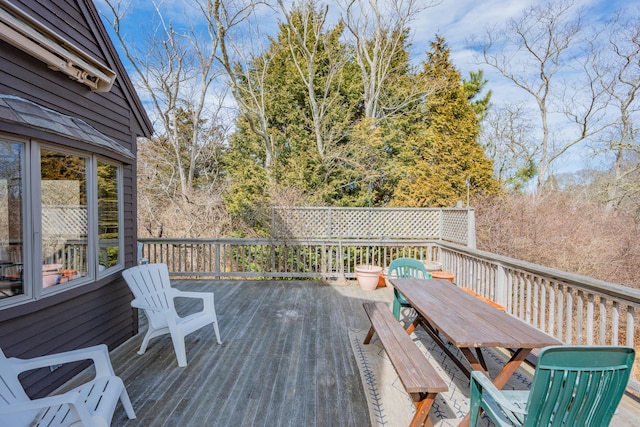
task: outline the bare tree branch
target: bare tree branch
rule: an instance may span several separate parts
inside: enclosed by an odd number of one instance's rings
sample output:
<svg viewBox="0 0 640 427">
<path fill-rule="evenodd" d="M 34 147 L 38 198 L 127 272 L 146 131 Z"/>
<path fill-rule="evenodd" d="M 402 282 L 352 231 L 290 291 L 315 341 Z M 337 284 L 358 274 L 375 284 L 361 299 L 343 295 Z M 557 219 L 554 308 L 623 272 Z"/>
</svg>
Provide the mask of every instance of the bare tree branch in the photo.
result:
<svg viewBox="0 0 640 427">
<path fill-rule="evenodd" d="M 553 164 L 571 148 L 591 138 L 606 128 L 609 124 L 604 120 L 608 95 L 598 87 L 597 78 L 585 65 L 589 60 L 580 49 L 584 27 L 582 10 L 575 10 L 573 1 L 566 0 L 529 7 L 518 20 L 511 20 L 502 31 L 489 30 L 481 46 L 482 56 L 480 62 L 491 66 L 531 96 L 537 105 L 540 121 L 540 134 L 537 138 L 532 135 L 530 143 L 536 146 L 538 154 L 536 163 L 538 188 L 542 187 L 549 175 Z M 561 81 L 560 72 L 569 72 L 571 83 Z M 571 136 L 567 130 L 567 125 L 572 125 L 575 130 Z M 557 125 L 560 113 L 564 116 L 564 122 Z M 583 62 L 579 69 L 573 66 L 579 63 Z"/>
<path fill-rule="evenodd" d="M 355 59 L 361 70 L 364 88 L 363 92 L 364 110 L 365 117 L 376 119 L 380 118 L 388 111 L 398 111 L 397 106 L 385 105 L 383 101 L 383 93 L 396 64 L 394 60 L 404 51 L 406 34 L 410 22 L 424 9 L 442 3 L 438 0 L 427 1 L 417 0 L 342 0 L 342 6 L 344 10 L 346 26 L 353 38 L 355 47 Z"/>
</svg>

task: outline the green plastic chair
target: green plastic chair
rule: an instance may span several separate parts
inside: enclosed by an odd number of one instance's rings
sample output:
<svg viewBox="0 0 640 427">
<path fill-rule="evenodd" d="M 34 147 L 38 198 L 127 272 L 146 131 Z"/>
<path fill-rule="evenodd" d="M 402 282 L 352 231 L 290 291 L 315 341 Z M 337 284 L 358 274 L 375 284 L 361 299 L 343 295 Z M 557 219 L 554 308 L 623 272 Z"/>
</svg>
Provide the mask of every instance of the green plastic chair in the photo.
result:
<svg viewBox="0 0 640 427">
<path fill-rule="evenodd" d="M 387 278 L 407 278 L 414 277 L 426 279 L 430 279 L 432 278 L 431 274 L 427 272 L 425 266 L 421 261 L 411 258 L 398 258 L 390 263 L 387 274 Z M 400 320 L 401 307 L 412 307 L 406 299 L 401 293 L 394 289 L 393 313 L 396 319 Z"/>
<path fill-rule="evenodd" d="M 560 346 L 546 348 L 541 351 L 530 391 L 499 391 L 484 374 L 478 371 L 471 372 L 470 426 L 477 426 L 481 408 L 497 426 L 608 426 L 621 399 L 629 379 L 635 354 L 634 349 L 629 347 L 603 346 Z"/>
</svg>

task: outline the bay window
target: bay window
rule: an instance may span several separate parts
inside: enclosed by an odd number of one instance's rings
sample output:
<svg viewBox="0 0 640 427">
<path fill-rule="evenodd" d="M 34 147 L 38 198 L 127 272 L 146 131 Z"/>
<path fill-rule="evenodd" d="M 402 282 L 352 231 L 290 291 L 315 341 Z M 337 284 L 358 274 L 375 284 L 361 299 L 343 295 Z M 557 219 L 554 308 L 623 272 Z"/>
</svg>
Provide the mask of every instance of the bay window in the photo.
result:
<svg viewBox="0 0 640 427">
<path fill-rule="evenodd" d="M 25 194 L 24 189 L 24 157 L 25 147 L 22 143 L 6 140 L 0 138 L 0 300 L 10 296 L 24 294 L 22 261 L 24 257 L 23 250 L 24 227 L 23 223 Z"/>
<path fill-rule="evenodd" d="M 0 136 L 0 307 L 42 298 L 92 282 L 123 267 L 121 164 L 87 152 L 65 148 L 34 140 L 14 140 Z"/>
</svg>

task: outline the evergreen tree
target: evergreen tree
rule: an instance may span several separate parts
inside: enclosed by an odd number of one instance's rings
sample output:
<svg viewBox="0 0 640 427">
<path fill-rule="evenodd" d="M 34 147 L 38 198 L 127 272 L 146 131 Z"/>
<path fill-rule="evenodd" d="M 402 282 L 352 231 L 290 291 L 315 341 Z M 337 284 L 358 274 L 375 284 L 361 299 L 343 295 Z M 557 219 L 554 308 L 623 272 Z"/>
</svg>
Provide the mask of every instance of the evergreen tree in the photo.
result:
<svg viewBox="0 0 640 427">
<path fill-rule="evenodd" d="M 427 97 L 421 108 L 422 119 L 414 127 L 414 131 L 407 135 L 407 139 L 399 154 L 399 164 L 401 176 L 393 194 L 392 206 L 427 207 L 445 207 L 454 205 L 458 200 L 465 200 L 468 191 L 472 194 L 483 192 L 496 192 L 499 186 L 492 176 L 492 163 L 486 156 L 477 140 L 479 129 L 479 118 L 473 107 L 469 91 L 461 81 L 460 74 L 450 62 L 450 52 L 443 38 L 438 36 L 431 45 L 431 49 L 423 66 L 424 77 L 436 85 L 436 92 Z"/>
<path fill-rule="evenodd" d="M 268 57 L 268 68 L 263 80 L 263 93 L 269 130 L 274 148 L 272 167 L 268 174 L 271 179 L 263 182 L 257 193 L 245 194 L 257 189 L 252 183 L 256 177 L 266 175 L 257 171 L 263 168 L 264 150 L 241 117 L 238 122 L 238 129 L 230 143 L 227 165 L 233 184 L 226 199 L 232 211 L 237 214 L 249 200 L 260 199 L 262 204 L 269 204 L 270 193 L 280 188 L 293 188 L 303 195 L 306 203 L 332 203 L 341 198 L 342 191 L 334 191 L 350 173 L 346 154 L 349 141 L 348 132 L 357 116 L 361 92 L 356 66 L 349 63 L 348 49 L 339 41 L 344 28 L 340 22 L 332 30 L 308 31 L 307 25 L 319 26 L 324 20 L 323 14 L 308 6 L 292 12 L 285 23 L 281 23 L 279 33 L 263 56 L 254 60 L 253 68 L 257 73 Z M 313 76 L 303 75 L 301 70 L 312 70 Z M 249 175 L 246 170 L 254 170 Z"/>
</svg>

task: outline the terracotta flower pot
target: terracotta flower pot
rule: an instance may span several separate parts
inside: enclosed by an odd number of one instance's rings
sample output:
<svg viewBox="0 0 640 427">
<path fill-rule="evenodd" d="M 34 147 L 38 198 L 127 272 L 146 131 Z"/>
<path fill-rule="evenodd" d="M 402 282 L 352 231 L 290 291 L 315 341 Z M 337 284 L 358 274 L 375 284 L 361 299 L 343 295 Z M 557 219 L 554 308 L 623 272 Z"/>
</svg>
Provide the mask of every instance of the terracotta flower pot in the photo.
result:
<svg viewBox="0 0 640 427">
<path fill-rule="evenodd" d="M 430 273 L 434 279 L 442 279 L 447 280 L 451 282 L 453 282 L 455 275 L 454 273 L 441 271 L 431 271 Z"/>
<path fill-rule="evenodd" d="M 355 268 L 356 276 L 358 283 L 363 290 L 375 290 L 378 285 L 379 280 L 382 272 L 382 267 L 366 265 L 360 265 Z"/>
</svg>

